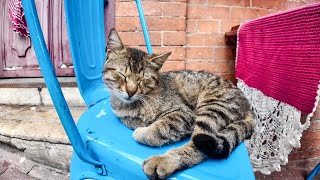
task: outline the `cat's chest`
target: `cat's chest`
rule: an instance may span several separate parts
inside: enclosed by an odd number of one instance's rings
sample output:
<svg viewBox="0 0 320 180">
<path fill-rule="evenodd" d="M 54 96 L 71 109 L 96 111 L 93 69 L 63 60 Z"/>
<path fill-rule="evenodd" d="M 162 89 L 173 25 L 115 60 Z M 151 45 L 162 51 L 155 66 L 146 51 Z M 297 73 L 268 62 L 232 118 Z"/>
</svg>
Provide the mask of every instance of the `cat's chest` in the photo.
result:
<svg viewBox="0 0 320 180">
<path fill-rule="evenodd" d="M 113 107 L 113 111 L 117 117 L 122 118 L 127 117 L 136 118 L 140 119 L 145 122 L 148 123 L 154 120 L 159 110 L 158 106 L 155 104 L 147 104 L 143 103 L 143 104 L 130 105 L 126 105 L 118 106 Z"/>
</svg>

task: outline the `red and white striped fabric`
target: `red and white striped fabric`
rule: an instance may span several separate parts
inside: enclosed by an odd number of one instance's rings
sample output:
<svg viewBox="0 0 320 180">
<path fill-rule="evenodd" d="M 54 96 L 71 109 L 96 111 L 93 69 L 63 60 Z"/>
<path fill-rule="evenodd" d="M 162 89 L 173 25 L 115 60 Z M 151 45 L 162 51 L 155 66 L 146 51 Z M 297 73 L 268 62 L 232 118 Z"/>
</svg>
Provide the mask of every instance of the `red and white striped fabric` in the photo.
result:
<svg viewBox="0 0 320 180">
<path fill-rule="evenodd" d="M 320 79 L 320 3 L 317 3 L 299 8 L 267 16 L 247 22 L 241 25 L 238 31 L 238 41 L 237 54 L 236 75 L 238 80 L 238 87 L 244 92 L 257 116 L 256 119 L 256 130 L 251 140 L 247 143 L 254 169 L 265 174 L 280 170 L 280 165 L 285 165 L 288 161 L 288 155 L 292 149 L 300 146 L 300 138 L 304 130 L 308 128 L 312 116 L 319 101 L 320 89 L 319 83 Z M 305 124 L 300 123 L 301 112 L 309 114 Z"/>
<path fill-rule="evenodd" d="M 8 14 L 10 19 L 12 23 L 12 29 L 16 32 L 23 36 L 27 37 L 29 36 L 29 32 L 27 26 L 27 24 L 25 18 L 21 0 L 9 0 L 8 3 Z"/>
</svg>

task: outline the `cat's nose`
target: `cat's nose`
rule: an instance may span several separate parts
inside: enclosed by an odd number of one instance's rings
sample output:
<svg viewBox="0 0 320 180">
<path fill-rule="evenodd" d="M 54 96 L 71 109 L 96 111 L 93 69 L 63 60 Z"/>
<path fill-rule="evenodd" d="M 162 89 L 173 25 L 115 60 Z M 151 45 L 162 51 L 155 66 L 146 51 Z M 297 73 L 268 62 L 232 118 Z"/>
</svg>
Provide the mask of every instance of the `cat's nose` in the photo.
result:
<svg viewBox="0 0 320 180">
<path fill-rule="evenodd" d="M 128 97 L 130 98 L 136 94 L 137 90 L 137 88 L 128 88 L 126 89 L 127 91 Z"/>
<path fill-rule="evenodd" d="M 129 81 L 128 80 L 126 87 L 126 91 L 128 95 L 128 98 L 130 98 L 136 94 L 138 86 L 137 88 L 137 85 Z"/>
<path fill-rule="evenodd" d="M 130 98 L 135 95 L 136 91 L 137 90 L 127 90 L 128 97 Z"/>
</svg>

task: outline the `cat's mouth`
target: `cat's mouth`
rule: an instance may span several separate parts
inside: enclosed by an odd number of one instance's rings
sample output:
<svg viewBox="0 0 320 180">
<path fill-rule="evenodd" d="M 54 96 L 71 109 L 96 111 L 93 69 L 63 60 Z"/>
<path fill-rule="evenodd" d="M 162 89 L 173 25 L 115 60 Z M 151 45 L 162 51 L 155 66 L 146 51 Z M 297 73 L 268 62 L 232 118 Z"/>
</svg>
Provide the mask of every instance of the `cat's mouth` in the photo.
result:
<svg viewBox="0 0 320 180">
<path fill-rule="evenodd" d="M 119 98 L 122 102 L 127 103 L 128 103 L 128 104 L 133 102 L 137 100 L 138 99 L 134 96 L 130 97 L 126 96 L 119 96 Z"/>
</svg>

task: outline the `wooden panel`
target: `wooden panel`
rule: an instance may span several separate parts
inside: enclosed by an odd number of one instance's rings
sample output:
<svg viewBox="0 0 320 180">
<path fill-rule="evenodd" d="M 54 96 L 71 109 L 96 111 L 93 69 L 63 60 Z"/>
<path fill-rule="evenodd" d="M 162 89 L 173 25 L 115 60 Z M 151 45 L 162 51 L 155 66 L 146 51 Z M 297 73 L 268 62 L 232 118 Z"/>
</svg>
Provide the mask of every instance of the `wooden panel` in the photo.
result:
<svg viewBox="0 0 320 180">
<path fill-rule="evenodd" d="M 62 0 L 60 1 L 52 1 L 52 13 L 53 11 L 52 18 L 52 24 L 51 29 L 53 37 L 52 38 L 52 54 L 53 54 L 52 58 L 54 62 L 54 67 L 56 72 L 58 76 L 74 76 L 73 66 L 69 44 L 68 40 L 66 20 L 64 10 L 64 4 Z M 115 11 L 114 7 L 115 7 L 115 0 L 109 0 L 105 7 L 105 31 L 108 35 L 110 29 L 114 27 Z"/>
<path fill-rule="evenodd" d="M 8 16 L 8 9 L 7 5 L 9 0 L 2 0 L 0 6 L 0 10 L 1 14 L 0 18 L 3 25 L 0 28 L 1 33 L 2 31 L 1 42 L 2 46 L 1 50 L 0 71 L 0 77 L 37 77 L 41 76 L 39 66 L 32 46 L 29 37 L 20 36 L 20 35 L 12 31 L 11 27 L 12 25 L 10 20 Z M 36 0 L 36 4 L 39 17 L 43 31 L 46 43 L 48 43 L 48 1 Z"/>
<path fill-rule="evenodd" d="M 71 55 L 68 39 L 67 29 L 64 9 L 63 0 L 58 0 L 60 1 L 51 1 L 52 5 L 52 24 L 50 28 L 52 36 L 52 46 L 51 53 L 54 64 L 55 71 L 58 76 L 74 76 L 74 72 L 73 67 Z"/>
<path fill-rule="evenodd" d="M 8 16 L 8 0 L 0 0 L 0 21 L 3 25 L 0 28 L 0 78 L 13 77 L 42 77 L 41 72 L 29 37 L 24 37 L 12 31 L 11 22 Z M 57 76 L 74 76 L 73 66 L 71 56 L 68 39 L 64 9 L 63 4 L 63 0 L 49 0 L 45 1 L 41 0 L 35 0 L 38 14 L 44 36 Z M 115 15 L 114 6 L 114 0 L 109 0 L 108 4 L 105 8 L 105 29 L 107 34 L 113 26 L 114 28 L 114 13 Z"/>
</svg>

